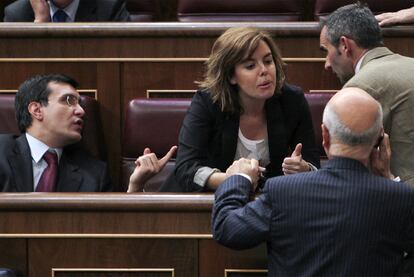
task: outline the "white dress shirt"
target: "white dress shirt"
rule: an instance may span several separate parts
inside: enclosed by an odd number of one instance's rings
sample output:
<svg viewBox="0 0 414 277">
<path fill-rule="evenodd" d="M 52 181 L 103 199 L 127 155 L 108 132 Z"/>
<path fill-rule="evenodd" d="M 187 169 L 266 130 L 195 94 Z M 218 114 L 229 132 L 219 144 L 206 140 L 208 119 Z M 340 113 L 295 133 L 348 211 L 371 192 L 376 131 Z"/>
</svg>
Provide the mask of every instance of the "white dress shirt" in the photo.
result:
<svg viewBox="0 0 414 277">
<path fill-rule="evenodd" d="M 76 15 L 80 0 L 73 0 L 73 2 L 63 9 L 67 15 L 66 22 L 74 22 L 75 20 Z M 49 0 L 48 3 L 49 3 L 50 11 L 50 16 L 52 20 L 54 13 L 60 9 L 60 8 L 57 7 L 53 2 L 54 1 Z"/>
<path fill-rule="evenodd" d="M 42 158 L 46 151 L 50 149 L 54 150 L 57 154 L 58 158 L 58 162 L 60 160 L 62 153 L 63 149 L 59 148 L 51 148 L 39 140 L 27 133 L 26 132 L 26 137 L 28 142 L 31 153 L 33 170 L 33 179 L 34 191 L 36 191 L 36 188 L 39 181 L 43 172 L 47 167 L 48 165 L 44 159 Z"/>
</svg>

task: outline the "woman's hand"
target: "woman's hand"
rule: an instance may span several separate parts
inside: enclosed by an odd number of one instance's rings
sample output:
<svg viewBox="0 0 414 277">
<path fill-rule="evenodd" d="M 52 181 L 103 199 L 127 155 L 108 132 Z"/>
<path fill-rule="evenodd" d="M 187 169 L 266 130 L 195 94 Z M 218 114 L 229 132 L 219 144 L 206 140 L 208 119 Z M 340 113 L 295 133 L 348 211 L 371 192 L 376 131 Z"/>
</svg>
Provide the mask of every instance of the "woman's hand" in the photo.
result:
<svg viewBox="0 0 414 277">
<path fill-rule="evenodd" d="M 308 163 L 304 160 L 302 158 L 301 152 L 302 148 L 302 144 L 298 143 L 290 157 L 286 157 L 283 162 L 282 164 L 282 168 L 284 175 L 288 175 L 297 173 L 302 172 L 309 171 L 310 167 Z"/>
<path fill-rule="evenodd" d="M 128 188 L 127 192 L 135 192 L 139 191 L 142 186 L 151 178 L 163 169 L 164 167 L 174 154 L 178 146 L 173 146 L 163 158 L 159 159 L 157 157 L 149 148 L 145 148 L 142 156 L 141 156 L 135 161 L 136 167 L 130 177 Z"/>
</svg>

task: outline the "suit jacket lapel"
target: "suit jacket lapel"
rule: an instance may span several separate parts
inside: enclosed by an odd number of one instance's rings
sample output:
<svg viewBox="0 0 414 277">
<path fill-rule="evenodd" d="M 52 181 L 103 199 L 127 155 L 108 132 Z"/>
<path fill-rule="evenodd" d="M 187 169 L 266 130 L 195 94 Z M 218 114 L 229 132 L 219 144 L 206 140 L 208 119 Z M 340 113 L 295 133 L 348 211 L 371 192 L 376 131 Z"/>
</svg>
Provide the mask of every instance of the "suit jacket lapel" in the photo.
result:
<svg viewBox="0 0 414 277">
<path fill-rule="evenodd" d="M 82 182 L 83 178 L 79 171 L 79 167 L 74 163 L 72 162 L 70 158 L 66 156 L 64 150 L 59 163 L 58 181 L 56 191 L 63 192 L 75 192 L 79 191 L 80 186 Z"/>
<path fill-rule="evenodd" d="M 265 110 L 266 110 L 267 125 L 268 139 L 269 151 L 270 161 L 282 161 L 287 156 L 288 152 L 287 134 L 285 129 L 284 120 L 284 113 L 283 113 L 280 101 L 281 97 L 280 96 L 266 102 Z M 274 164 L 270 163 L 270 171 L 272 171 L 272 175 L 280 174 L 281 170 L 281 164 Z"/>
<path fill-rule="evenodd" d="M 33 179 L 33 167 L 32 163 L 31 152 L 25 135 L 22 135 L 16 139 L 16 144 L 14 150 L 14 154 L 9 156 L 8 159 L 14 178 L 17 192 L 34 192 Z"/>
<path fill-rule="evenodd" d="M 232 116 L 225 114 L 223 120 L 222 133 L 223 131 L 222 138 L 222 147 L 223 159 L 219 161 L 220 165 L 221 166 L 217 167 L 223 170 L 227 169 L 227 167 L 233 163 L 236 151 L 238 138 L 239 120 L 240 118 L 236 116 Z"/>
<path fill-rule="evenodd" d="M 96 15 L 97 5 L 96 0 L 80 0 L 78 8 L 75 19 L 76 22 L 93 22 L 97 21 L 97 13 Z"/>
</svg>

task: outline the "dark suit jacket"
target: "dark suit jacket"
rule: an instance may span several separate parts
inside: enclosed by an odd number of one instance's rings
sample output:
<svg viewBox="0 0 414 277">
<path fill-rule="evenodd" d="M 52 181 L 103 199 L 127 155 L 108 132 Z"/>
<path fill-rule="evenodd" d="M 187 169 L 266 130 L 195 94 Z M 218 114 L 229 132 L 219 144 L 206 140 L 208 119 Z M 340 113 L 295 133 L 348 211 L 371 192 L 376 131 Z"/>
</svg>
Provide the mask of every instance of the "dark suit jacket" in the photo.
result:
<svg viewBox="0 0 414 277">
<path fill-rule="evenodd" d="M 176 166 L 173 172 L 162 186 L 160 191 L 180 191 L 184 192 L 195 191 L 200 191 L 204 189 L 193 182 L 194 176 L 199 168 L 205 166 L 219 169 L 223 172 L 233 163 L 237 146 L 240 115 L 232 115 L 221 112 L 219 106 L 213 103 L 209 93 L 202 91 L 198 91 L 192 100 L 191 105 L 184 119 L 180 132 Z M 319 167 L 319 153 L 315 143 L 314 133 L 310 111 L 306 100 L 300 88 L 286 84 L 282 88 L 281 93 L 267 100 L 265 105 L 270 159 L 271 163 L 267 166 L 266 177 L 282 175 L 282 163 L 284 158 L 289 156 L 299 142 L 303 144 L 302 155 L 305 160 Z"/>
<path fill-rule="evenodd" d="M 72 146 L 64 148 L 59 164 L 57 190 L 59 192 L 90 192 L 111 191 L 112 189 L 107 167 L 105 163 L 92 157 L 77 146 Z M 25 134 L 17 137 L 10 135 L 0 135 L 0 173 L 0 192 L 33 192 L 33 171 L 31 153 Z"/>
<path fill-rule="evenodd" d="M 403 250 L 409 255 L 413 254 L 414 232 L 414 189 L 403 183 L 394 182 L 371 174 L 364 165 L 355 160 L 344 158 L 333 158 L 325 167 L 318 171 L 274 178 L 267 180 L 263 194 L 254 201 L 249 203 L 250 182 L 245 178 L 237 175 L 227 179 L 216 191 L 212 222 L 214 238 L 226 246 L 239 249 L 252 247 L 262 242 L 267 242 L 269 261 L 269 276 L 395 276 L 403 258 Z"/>
<path fill-rule="evenodd" d="M 75 19 L 76 22 L 122 21 L 129 21 L 129 14 L 126 8 L 124 0 L 80 0 Z M 17 0 L 5 8 L 4 13 L 4 22 L 34 22 L 34 14 L 29 0 Z"/>
</svg>

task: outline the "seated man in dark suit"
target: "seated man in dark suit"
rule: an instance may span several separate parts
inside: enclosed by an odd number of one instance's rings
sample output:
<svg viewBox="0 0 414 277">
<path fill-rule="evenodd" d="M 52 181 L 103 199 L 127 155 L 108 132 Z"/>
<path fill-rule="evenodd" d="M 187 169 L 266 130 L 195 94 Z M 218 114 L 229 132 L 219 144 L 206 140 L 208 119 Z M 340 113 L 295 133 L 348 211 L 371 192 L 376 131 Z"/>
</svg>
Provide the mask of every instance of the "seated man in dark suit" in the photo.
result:
<svg viewBox="0 0 414 277">
<path fill-rule="evenodd" d="M 216 190 L 212 219 L 213 236 L 219 242 L 228 247 L 239 249 L 253 247 L 262 242 L 267 242 L 269 259 L 269 276 L 396 276 L 405 255 L 412 256 L 414 237 L 414 190 L 405 183 L 393 181 L 389 168 L 390 151 L 388 136 L 383 134 L 381 106 L 367 93 L 357 88 L 346 88 L 336 94 L 327 105 L 324 112 L 322 129 L 323 145 L 329 158 L 328 165 L 317 171 L 267 179 L 263 193 L 249 204 L 249 197 L 256 184 L 260 170 L 257 161 L 244 159 L 237 161 L 226 171 L 231 176 Z M 370 172 L 370 167 L 376 172 L 377 176 Z"/>
<path fill-rule="evenodd" d="M 65 192 L 93 192 L 108 191 L 112 190 L 106 163 L 95 159 L 82 149 L 75 143 L 80 141 L 83 122 L 84 110 L 79 104 L 80 97 L 76 89 L 78 83 L 68 77 L 61 75 L 46 75 L 42 76 L 36 76 L 27 80 L 20 86 L 15 98 L 16 117 L 21 135 L 17 137 L 12 135 L 0 135 L 0 192 L 22 192 L 45 191 L 50 192 L 54 191 Z"/>
<path fill-rule="evenodd" d="M 5 8 L 4 13 L 4 21 L 7 22 L 88 22 L 111 21 L 129 21 L 129 15 L 124 0 L 39 0 L 17 0 Z"/>
</svg>

